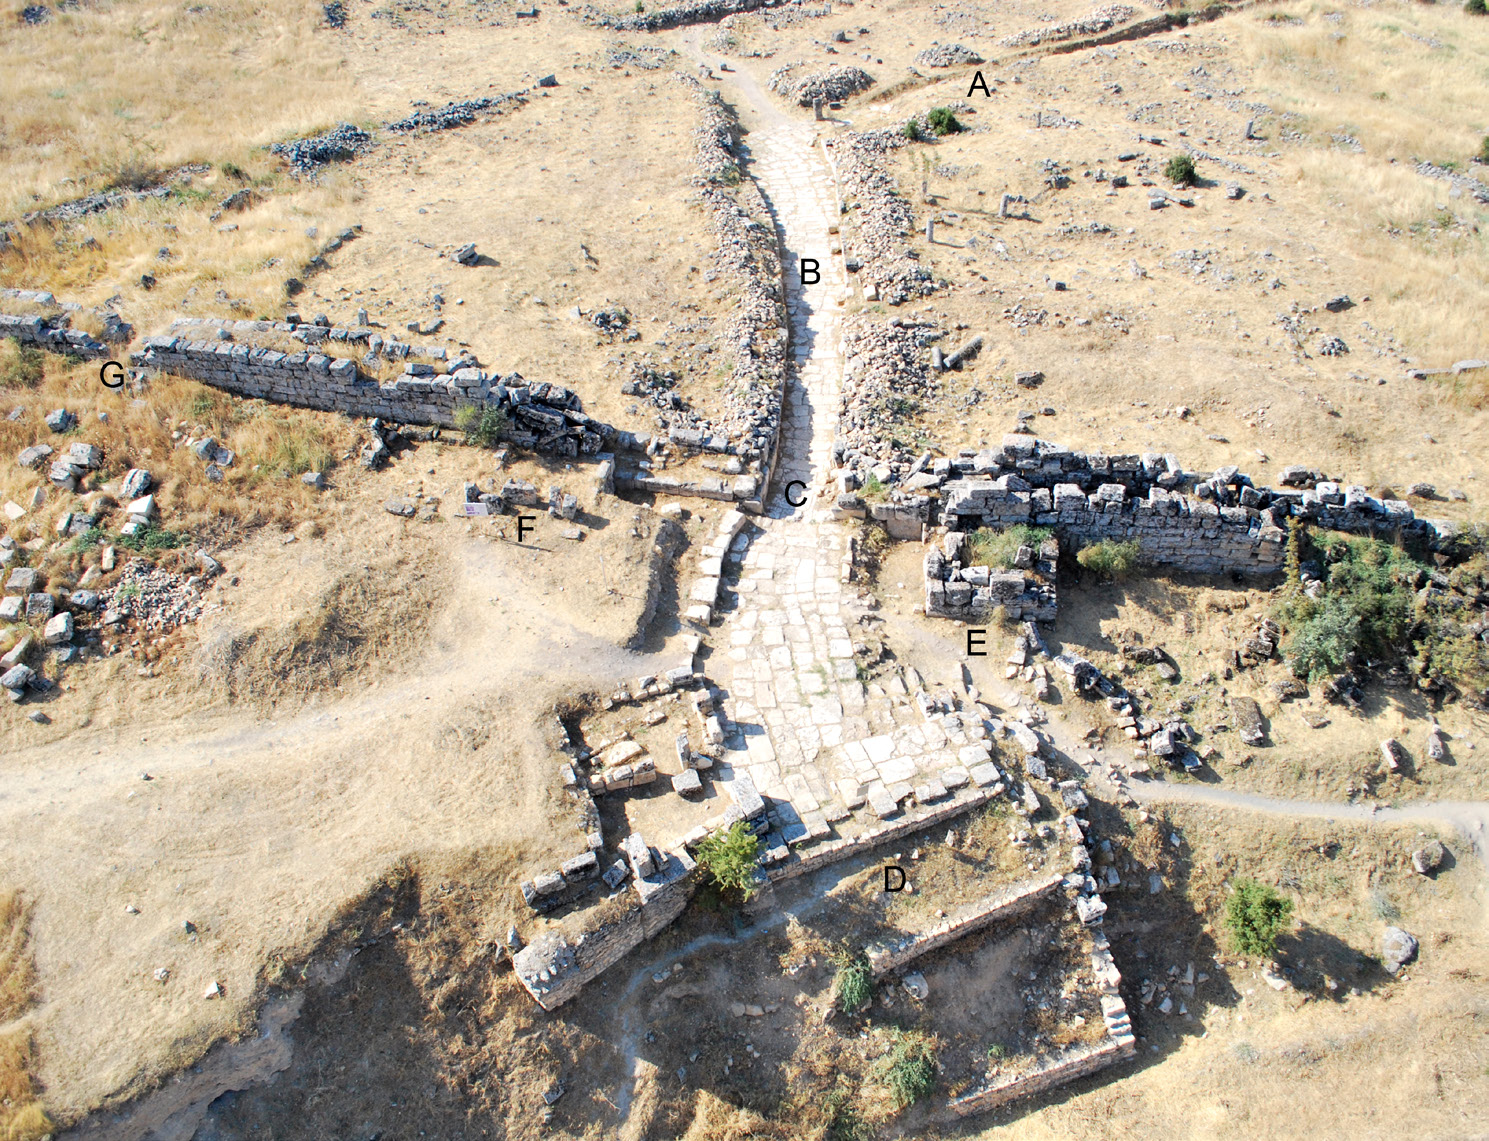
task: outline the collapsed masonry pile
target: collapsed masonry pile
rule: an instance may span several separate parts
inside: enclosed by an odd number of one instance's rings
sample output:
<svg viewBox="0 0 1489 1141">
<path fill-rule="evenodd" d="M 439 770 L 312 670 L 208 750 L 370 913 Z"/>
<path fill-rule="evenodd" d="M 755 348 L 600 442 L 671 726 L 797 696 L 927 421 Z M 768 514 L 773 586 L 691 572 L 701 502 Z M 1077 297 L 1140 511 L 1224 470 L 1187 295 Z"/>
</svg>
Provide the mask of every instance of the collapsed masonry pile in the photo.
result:
<svg viewBox="0 0 1489 1141">
<path fill-rule="evenodd" d="M 94 311 L 101 324 L 102 340 L 85 331 L 71 327 L 74 317 L 83 311 L 78 303 L 60 302 L 49 292 L 0 288 L 0 310 L 7 301 L 22 303 L 17 308 L 41 309 L 40 313 L 10 314 L 0 311 L 0 336 L 14 338 L 19 344 L 90 359 L 103 359 L 113 355 L 111 346 L 126 343 L 133 338 L 133 328 L 111 310 L 99 309 Z"/>
<path fill-rule="evenodd" d="M 1417 173 L 1426 177 L 1446 181 L 1459 192 L 1466 193 L 1479 202 L 1489 204 L 1489 185 L 1473 176 L 1425 160 L 1418 163 L 1415 168 Z"/>
<path fill-rule="evenodd" d="M 1002 46 L 1011 47 L 1031 46 L 1070 39 L 1082 35 L 1091 35 L 1103 32 L 1130 19 L 1135 13 L 1135 9 L 1122 5 L 1113 5 L 1097 9 L 1085 17 L 1039 28 L 1028 29 L 1002 37 L 999 42 Z"/>
<path fill-rule="evenodd" d="M 801 62 L 793 62 L 776 69 L 767 80 L 767 88 L 802 107 L 810 107 L 817 103 L 831 103 L 840 102 L 871 87 L 874 82 L 873 78 L 860 68 L 852 66 L 832 65 L 821 71 L 807 72 L 803 70 L 807 65 Z"/>
<path fill-rule="evenodd" d="M 908 143 L 903 133 L 887 130 L 847 133 L 824 142 L 845 205 L 850 208 L 854 226 L 850 241 L 845 234 L 845 256 L 850 269 L 858 268 L 866 281 L 865 294 L 870 300 L 882 299 L 893 306 L 936 291 L 930 270 L 919 264 L 917 252 L 906 243 L 915 226 L 910 203 L 898 192 L 893 179 L 884 172 L 879 161 L 884 154 Z"/>
<path fill-rule="evenodd" d="M 716 241 L 708 281 L 724 278 L 735 292 L 736 300 L 718 336 L 730 359 L 730 377 L 723 391 L 728 411 L 710 420 L 684 410 L 663 410 L 669 445 L 687 452 L 709 452 L 733 456 L 738 462 L 733 479 L 684 482 L 669 477 L 624 473 L 621 484 L 639 489 L 756 502 L 767 484 L 777 445 L 787 354 L 787 321 L 781 293 L 779 251 L 768 208 L 751 179 L 741 179 L 735 149 L 739 128 L 722 101 L 689 76 L 677 76 L 699 111 L 699 124 L 694 133 L 695 185 L 709 215 L 709 229 Z"/>
<path fill-rule="evenodd" d="M 842 347 L 844 362 L 835 450 L 837 462 L 860 476 L 854 487 L 865 484 L 871 471 L 877 471 L 875 478 L 886 487 L 894 480 L 897 452 L 891 441 L 897 425 L 934 399 L 938 391 L 933 374 L 926 364 L 925 351 L 944 335 L 933 322 L 918 322 L 896 318 L 884 323 L 859 313 L 845 319 Z"/>
<path fill-rule="evenodd" d="M 273 144 L 269 149 L 273 153 L 284 158 L 294 170 L 303 172 L 340 160 L 352 159 L 374 146 L 374 140 L 368 132 L 348 123 L 343 123 L 320 135 Z"/>
<path fill-rule="evenodd" d="M 1058 540 L 1052 537 L 1035 548 L 1019 547 L 1012 570 L 975 563 L 976 553 L 965 532 L 948 531 L 940 544 L 929 547 L 923 562 L 926 615 L 983 623 L 1000 611 L 1010 620 L 1053 621 L 1057 611 L 1056 570 L 1059 554 Z"/>
<path fill-rule="evenodd" d="M 526 105 L 529 88 L 499 95 L 449 103 L 440 108 L 418 111 L 411 115 L 387 124 L 387 129 L 395 133 L 441 131 L 460 127 L 473 122 L 482 114 L 501 115 Z"/>
<path fill-rule="evenodd" d="M 946 68 L 967 64 L 980 64 L 985 61 L 977 52 L 960 44 L 938 44 L 923 50 L 915 56 L 915 63 L 930 68 Z"/>
<path fill-rule="evenodd" d="M 190 185 L 193 176 L 207 172 L 211 168 L 205 164 L 186 164 L 173 170 L 159 173 L 155 176 L 156 185 L 134 190 L 112 189 L 99 191 L 22 215 L 19 221 L 0 223 L 0 249 L 4 249 L 22 224 L 29 226 L 44 224 L 53 225 L 72 221 L 119 207 L 131 201 L 143 201 L 168 197 L 178 184 Z"/>
<path fill-rule="evenodd" d="M 618 31 L 657 31 L 696 23 L 715 22 L 737 13 L 772 7 L 787 0 L 692 0 L 692 2 L 635 14 L 619 15 L 587 4 L 575 14 L 588 24 Z"/>
</svg>

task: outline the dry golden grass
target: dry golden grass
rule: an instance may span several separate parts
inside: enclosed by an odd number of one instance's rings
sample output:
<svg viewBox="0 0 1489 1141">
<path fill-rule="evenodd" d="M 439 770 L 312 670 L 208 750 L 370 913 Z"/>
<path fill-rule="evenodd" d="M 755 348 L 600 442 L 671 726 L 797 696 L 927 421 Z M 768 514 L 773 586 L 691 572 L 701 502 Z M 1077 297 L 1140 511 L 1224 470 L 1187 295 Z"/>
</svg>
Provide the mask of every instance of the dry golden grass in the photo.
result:
<svg viewBox="0 0 1489 1141">
<path fill-rule="evenodd" d="M 50 1132 L 51 1122 L 39 1101 L 30 1075 L 32 1067 L 30 1027 L 11 1024 L 28 1009 L 35 997 L 36 977 L 29 949 L 29 909 L 19 893 L 9 890 L 0 893 L 0 1024 L 8 1027 L 0 1036 L 0 1141 L 31 1141 Z"/>
<path fill-rule="evenodd" d="M 94 364 L 71 366 L 56 356 L 41 355 L 42 381 L 33 387 L 10 387 L 5 407 L 23 406 L 26 412 L 19 420 L 0 420 L 0 453 L 11 455 L 38 440 L 61 446 L 74 439 L 97 445 L 104 453 L 104 466 L 90 484 L 116 478 L 132 466 L 153 472 L 162 526 L 206 540 L 264 524 L 288 526 L 315 516 L 324 499 L 294 477 L 307 470 L 326 470 L 356 442 L 353 422 L 339 415 L 279 407 L 258 401 L 239 401 L 192 381 L 164 376 L 151 384 L 146 405 L 101 387 Z M 19 543 L 41 538 L 52 544 L 58 515 L 79 507 L 75 497 L 55 493 L 44 473 L 9 464 L 0 472 L 0 501 L 10 499 L 27 507 L 29 513 L 10 528 Z M 96 551 L 62 542 L 31 553 L 29 562 L 68 577 L 96 559 Z M 207 480 L 204 462 L 181 444 L 187 437 L 211 435 L 238 455 L 219 483 Z M 40 423 L 47 412 L 62 406 L 79 416 L 79 428 L 59 440 Z M 45 503 L 30 507 L 36 487 L 48 489 Z M 5 355 L 0 349 L 0 375 L 4 375 Z M 108 423 L 98 420 L 99 411 L 108 412 Z"/>
<path fill-rule="evenodd" d="M 1271 122 L 1265 130 L 1274 135 L 1286 126 L 1302 130 L 1314 146 L 1284 150 L 1300 194 L 1330 202 L 1354 239 L 1359 268 L 1376 285 L 1372 296 L 1385 325 L 1429 358 L 1444 364 L 1469 356 L 1483 356 L 1487 343 L 1481 314 L 1489 310 L 1489 237 L 1476 222 L 1485 213 L 1470 198 L 1450 198 L 1448 184 L 1417 175 L 1412 167 L 1420 159 L 1453 164 L 1486 181 L 1489 169 L 1467 166 L 1489 128 L 1489 23 L 1463 14 L 1459 5 L 1397 5 L 1343 11 L 1339 20 L 1325 19 L 1321 6 L 1309 4 L 1268 10 L 1304 21 L 1298 25 L 1254 16 L 1233 22 L 1235 43 L 1271 107 L 1299 119 Z M 1335 134 L 1358 139 L 1359 152 L 1337 145 Z M 1486 395 L 1482 384 L 1470 393 L 1476 404 Z"/>
<path fill-rule="evenodd" d="M 265 194 L 265 200 L 243 212 L 211 219 L 217 204 L 244 184 L 216 170 L 198 176 L 167 198 L 139 201 L 58 227 L 21 228 L 0 258 L 0 286 L 49 289 L 67 300 L 96 305 L 118 295 L 123 311 L 141 335 L 156 332 L 182 312 L 216 316 L 278 316 L 286 305 L 285 280 L 297 275 L 330 236 L 346 226 L 355 195 L 344 172 L 330 171 L 315 183 L 297 183 L 272 173 L 272 162 L 261 159 L 252 174 Z M 139 282 L 144 273 L 157 279 L 148 291 Z"/>
<path fill-rule="evenodd" d="M 346 68 L 340 35 L 320 26 L 320 5 L 232 0 L 203 4 L 180 0 L 173 3 L 105 2 L 65 10 L 53 7 L 51 19 L 38 26 L 24 26 L 17 15 L 26 0 L 8 0 L 0 14 L 8 30 L 0 40 L 0 216 L 7 217 L 101 188 L 122 174 L 197 161 L 243 160 L 253 148 L 353 116 L 358 102 L 356 81 Z"/>
</svg>

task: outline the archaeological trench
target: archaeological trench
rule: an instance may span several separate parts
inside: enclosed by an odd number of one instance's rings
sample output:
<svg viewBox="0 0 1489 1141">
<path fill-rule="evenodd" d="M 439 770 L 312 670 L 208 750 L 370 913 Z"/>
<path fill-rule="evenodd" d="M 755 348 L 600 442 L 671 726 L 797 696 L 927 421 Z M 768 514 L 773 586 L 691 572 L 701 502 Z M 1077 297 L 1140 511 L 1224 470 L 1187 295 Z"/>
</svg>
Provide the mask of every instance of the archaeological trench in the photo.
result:
<svg viewBox="0 0 1489 1141">
<path fill-rule="evenodd" d="M 1306 467 L 1287 467 L 1273 488 L 1234 468 L 1193 472 L 1178 455 L 1079 452 L 1035 435 L 1027 419 L 992 449 L 939 440 L 907 452 L 882 413 L 889 392 L 932 394 L 938 374 L 975 357 L 981 341 L 907 312 L 939 288 L 906 241 L 925 224 L 881 164 L 906 138 L 821 122 L 823 102 L 843 97 L 830 83 L 796 101 L 808 109 L 742 136 L 730 108 L 696 78 L 676 75 L 665 94 L 693 109 L 693 191 L 713 237 L 708 279 L 725 281 L 740 299 L 718 339 L 727 355 L 726 413 L 704 419 L 641 379 L 628 391 L 657 411 L 655 433 L 623 431 L 588 414 L 562 374 L 522 377 L 370 325 L 365 314 L 270 321 L 195 316 L 140 334 L 110 309 L 100 338 L 73 328 L 79 309 L 46 293 L 8 290 L 0 298 L 0 336 L 96 362 L 127 355 L 130 391 L 144 392 L 159 373 L 187 378 L 233 395 L 363 418 L 372 438 L 359 460 L 371 469 L 390 462 L 390 443 L 424 430 L 453 434 L 464 408 L 501 412 L 504 447 L 571 460 L 573 479 L 620 497 L 692 499 L 719 512 L 707 544 L 685 555 L 678 601 L 689 653 L 613 693 L 589 696 L 585 714 L 553 718 L 554 765 L 565 794 L 573 855 L 556 866 L 525 868 L 521 890 L 533 928 L 513 927 L 503 951 L 534 1005 L 559 1012 L 674 923 L 697 889 L 695 852 L 708 837 L 743 822 L 761 841 L 752 917 L 769 913 L 777 885 L 841 864 L 883 862 L 907 839 L 1002 802 L 1025 837 L 1036 827 L 1055 859 L 1028 878 L 993 882 L 953 913 L 865 949 L 875 979 L 905 979 L 927 954 L 957 955 L 975 937 L 1040 909 L 1075 942 L 1072 975 L 1056 982 L 1099 1014 L 1099 1030 L 989 1065 L 936 1108 L 947 1120 L 984 1112 L 1134 1056 L 1135 1038 L 1106 936 L 1102 892 L 1120 884 L 1079 781 L 1061 778 L 1039 703 L 1055 670 L 1085 699 L 1105 702 L 1129 729 L 1135 776 L 1157 764 L 1194 768 L 1196 731 L 1182 720 L 1159 722 L 1123 684 L 1072 653 L 1049 654 L 1041 631 L 1058 613 L 1057 565 L 1079 547 L 1104 540 L 1137 541 L 1143 562 L 1161 571 L 1259 579 L 1284 569 L 1291 523 L 1445 547 L 1455 530 Z M 907 669 L 889 686 L 864 686 L 855 659 L 855 621 L 872 606 L 861 580 L 865 523 L 921 550 L 923 614 L 959 625 L 1017 631 L 1005 676 L 1028 692 L 1012 713 L 996 713 L 972 685 L 932 686 Z M 44 642 L 61 646 L 125 615 L 84 588 L 60 607 L 12 570 L 4 606 L 38 623 Z M 475 520 L 543 511 L 574 519 L 573 489 L 511 481 L 487 491 L 471 482 L 455 511 Z M 689 827 L 669 835 L 605 829 L 602 809 L 667 782 Z M 726 0 L 614 19 L 589 9 L 585 18 L 628 32 L 687 26 L 760 5 Z M 69 492 L 98 465 L 95 448 L 39 442 L 20 459 Z M 1021 525 L 1049 529 L 1007 569 L 975 564 L 972 535 Z M 601 734 L 588 724 L 620 710 L 668 726 L 668 749 Z M 130 471 L 119 496 L 126 534 L 157 519 L 149 472 Z M 6 656 L 4 684 L 16 699 L 43 682 L 24 662 L 24 652 Z M 848 312 L 852 298 L 878 302 L 907 316 Z M 801 251 L 821 254 L 814 280 L 803 285 Z M 231 464 L 231 453 L 206 440 L 203 461 Z M 322 250 L 322 259 L 364 236 L 347 230 Z M 100 520 L 80 509 L 69 526 L 78 535 Z M 1098 20 L 1069 34 L 1098 35 L 1111 25 Z M 388 510 L 413 515 L 414 504 L 390 500 Z"/>
</svg>

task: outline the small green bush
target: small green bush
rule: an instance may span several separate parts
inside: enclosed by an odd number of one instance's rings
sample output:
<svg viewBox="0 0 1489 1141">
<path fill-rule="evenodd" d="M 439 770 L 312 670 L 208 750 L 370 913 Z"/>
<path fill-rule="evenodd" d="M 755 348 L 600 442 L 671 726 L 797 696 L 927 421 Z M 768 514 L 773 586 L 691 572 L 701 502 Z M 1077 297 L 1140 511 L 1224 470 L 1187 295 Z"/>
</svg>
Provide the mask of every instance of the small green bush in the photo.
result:
<svg viewBox="0 0 1489 1141">
<path fill-rule="evenodd" d="M 878 1075 L 889 1090 L 898 1109 L 903 1109 L 927 1097 L 935 1087 L 937 1066 L 933 1039 L 918 1031 L 895 1030 L 889 1053 L 881 1060 L 877 1069 Z"/>
<path fill-rule="evenodd" d="M 1360 639 L 1361 619 L 1351 609 L 1347 600 L 1336 597 L 1325 600 L 1297 629 L 1290 639 L 1285 652 L 1295 674 L 1313 681 L 1339 673 L 1345 668 Z"/>
<path fill-rule="evenodd" d="M 862 496 L 867 499 L 879 501 L 887 497 L 888 490 L 882 482 L 874 475 L 870 473 L 862 488 Z"/>
<path fill-rule="evenodd" d="M 466 434 L 467 443 L 484 448 L 495 447 L 508 426 L 508 417 L 504 410 L 492 405 L 465 404 L 456 409 L 454 418 L 456 427 Z"/>
<path fill-rule="evenodd" d="M 1248 879 L 1238 880 L 1226 906 L 1225 926 L 1234 940 L 1239 951 L 1247 955 L 1271 956 L 1275 949 L 1278 936 L 1290 921 L 1294 904 L 1270 886 Z"/>
<path fill-rule="evenodd" d="M 1489 164 L 1489 135 L 1485 135 L 1481 143 L 1481 146 L 1478 157 L 1478 161 L 1482 163 Z"/>
<path fill-rule="evenodd" d="M 42 351 L 36 348 L 11 341 L 0 341 L 0 388 L 33 388 L 40 384 L 44 377 Z"/>
<path fill-rule="evenodd" d="M 1197 177 L 1195 165 L 1192 158 L 1186 154 L 1178 154 L 1169 159 L 1164 169 L 1165 177 L 1175 184 L 1180 186 L 1187 187 L 1195 184 Z"/>
<path fill-rule="evenodd" d="M 921 134 L 918 120 L 912 117 L 906 123 L 902 130 L 903 135 L 911 141 L 921 141 Z"/>
<path fill-rule="evenodd" d="M 1096 574 L 1099 578 L 1120 581 L 1129 576 L 1138 565 L 1140 548 L 1137 539 L 1121 542 L 1107 539 L 1083 548 L 1077 553 L 1077 563 Z"/>
<path fill-rule="evenodd" d="M 871 969 L 866 956 L 861 952 L 853 953 L 841 947 L 832 957 L 837 969 L 834 981 L 834 996 L 839 1009 L 848 1014 L 852 1014 L 868 1006 L 873 997 L 874 985 Z"/>
<path fill-rule="evenodd" d="M 941 137 L 962 131 L 963 127 L 956 118 L 951 108 L 942 106 L 934 108 L 926 114 L 926 120 L 936 136 Z"/>
<path fill-rule="evenodd" d="M 754 832 L 741 820 L 727 830 L 715 833 L 704 840 L 697 850 L 697 864 L 707 877 L 709 884 L 724 903 L 742 903 L 755 893 L 759 851 L 759 842 Z"/>
<path fill-rule="evenodd" d="M 1486 6 L 1486 0 L 1468 0 L 1465 4 L 1465 12 L 1472 15 L 1484 15 L 1489 14 L 1489 6 Z"/>
<path fill-rule="evenodd" d="M 137 552 L 174 549 L 189 543 L 189 536 L 160 527 L 152 524 L 130 535 L 121 534 L 115 541 L 115 545 Z"/>
<path fill-rule="evenodd" d="M 972 533 L 968 541 L 969 565 L 1008 568 L 1013 568 L 1019 547 L 1028 546 L 1037 551 L 1039 547 L 1052 533 L 1051 529 L 1036 527 L 1025 524 L 1018 524 L 1000 531 L 982 528 Z"/>
</svg>

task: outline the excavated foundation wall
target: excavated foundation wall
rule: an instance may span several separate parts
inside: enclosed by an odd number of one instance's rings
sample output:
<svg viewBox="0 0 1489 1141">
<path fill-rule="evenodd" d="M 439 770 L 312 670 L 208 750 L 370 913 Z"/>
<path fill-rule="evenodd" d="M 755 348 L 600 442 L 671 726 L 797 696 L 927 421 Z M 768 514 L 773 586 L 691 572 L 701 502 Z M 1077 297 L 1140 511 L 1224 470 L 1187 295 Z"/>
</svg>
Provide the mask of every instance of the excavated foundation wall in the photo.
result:
<svg viewBox="0 0 1489 1141">
<path fill-rule="evenodd" d="M 1031 909 L 1062 885 L 1063 875 L 1053 874 L 1032 883 L 1016 884 L 924 932 L 904 936 L 892 943 L 878 944 L 865 949 L 872 973 L 876 978 L 935 950 L 995 923 L 1019 916 Z"/>
</svg>

